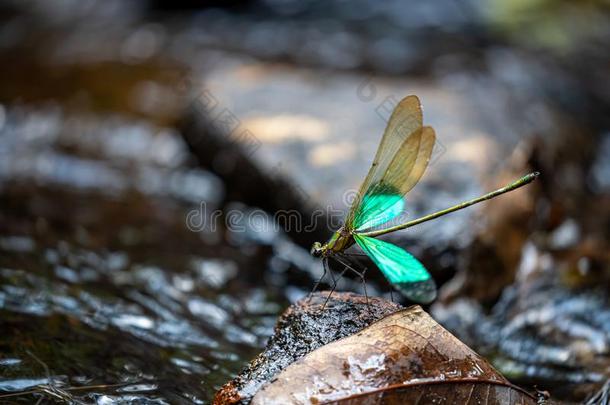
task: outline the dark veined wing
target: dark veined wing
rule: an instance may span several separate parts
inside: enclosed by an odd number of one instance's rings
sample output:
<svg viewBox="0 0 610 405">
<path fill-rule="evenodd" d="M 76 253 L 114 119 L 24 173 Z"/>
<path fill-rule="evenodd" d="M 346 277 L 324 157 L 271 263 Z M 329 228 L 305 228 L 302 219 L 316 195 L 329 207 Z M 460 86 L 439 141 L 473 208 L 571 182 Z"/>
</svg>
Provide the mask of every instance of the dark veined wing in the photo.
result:
<svg viewBox="0 0 610 405">
<path fill-rule="evenodd" d="M 415 96 L 407 96 L 399 103 L 393 112 L 385 131 L 371 168 L 360 189 L 347 216 L 345 224 L 348 229 L 359 231 L 375 227 L 387 222 L 401 213 L 404 207 L 403 197 L 419 180 L 423 174 L 430 158 L 435 140 L 435 135 L 432 127 L 422 127 L 422 113 L 419 99 Z"/>
</svg>

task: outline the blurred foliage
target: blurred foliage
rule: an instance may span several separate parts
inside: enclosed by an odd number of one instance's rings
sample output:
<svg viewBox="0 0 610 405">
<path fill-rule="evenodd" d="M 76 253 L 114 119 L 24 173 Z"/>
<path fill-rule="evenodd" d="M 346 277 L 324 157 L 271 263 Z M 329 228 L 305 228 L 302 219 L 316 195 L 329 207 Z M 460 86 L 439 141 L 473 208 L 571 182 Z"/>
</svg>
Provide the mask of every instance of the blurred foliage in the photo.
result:
<svg viewBox="0 0 610 405">
<path fill-rule="evenodd" d="M 489 9 L 489 21 L 493 27 L 507 34 L 523 46 L 547 48 L 555 52 L 564 53 L 576 50 L 586 41 L 603 39 L 610 35 L 609 27 L 610 17 L 610 2 L 606 0 L 582 0 L 578 1 L 562 0 L 492 0 Z"/>
</svg>

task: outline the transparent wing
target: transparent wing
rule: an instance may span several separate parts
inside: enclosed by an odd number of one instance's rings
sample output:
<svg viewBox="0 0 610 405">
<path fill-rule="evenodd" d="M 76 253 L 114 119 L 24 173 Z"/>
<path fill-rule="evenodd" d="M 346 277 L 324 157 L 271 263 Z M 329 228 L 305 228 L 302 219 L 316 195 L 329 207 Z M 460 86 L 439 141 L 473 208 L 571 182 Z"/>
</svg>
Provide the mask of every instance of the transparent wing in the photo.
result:
<svg viewBox="0 0 610 405">
<path fill-rule="evenodd" d="M 373 261 L 379 268 L 389 282 L 407 298 L 413 301 L 424 304 L 432 302 L 436 297 L 436 285 L 428 272 L 423 265 L 413 256 L 401 248 L 390 243 L 377 239 L 357 234 L 354 234 L 354 239 L 361 248 Z"/>
<path fill-rule="evenodd" d="M 431 127 L 422 127 L 417 130 L 406 139 L 395 154 L 379 180 L 369 185 L 365 190 L 359 206 L 355 208 L 351 218 L 352 230 L 361 231 L 378 226 L 399 215 L 404 209 L 404 195 L 414 187 L 421 178 L 429 162 L 435 142 L 435 133 Z"/>
<path fill-rule="evenodd" d="M 391 116 L 368 174 L 361 186 L 358 193 L 346 218 L 345 225 L 349 230 L 362 230 L 380 225 L 387 222 L 401 213 L 404 207 L 404 202 L 402 198 L 420 179 L 428 163 L 435 140 L 434 131 L 429 127 L 422 127 L 422 113 L 420 101 L 415 95 L 404 97 L 396 107 Z"/>
<path fill-rule="evenodd" d="M 357 208 L 360 207 L 367 192 L 374 184 L 379 183 L 390 164 L 400 148 L 406 141 L 415 135 L 422 126 L 422 113 L 420 101 L 417 96 L 411 95 L 401 100 L 394 110 L 389 120 L 376 153 L 375 157 L 367 175 L 363 182 L 347 216 L 345 222 L 346 226 L 351 227 Z M 419 141 L 414 139 L 410 141 L 416 145 Z"/>
</svg>

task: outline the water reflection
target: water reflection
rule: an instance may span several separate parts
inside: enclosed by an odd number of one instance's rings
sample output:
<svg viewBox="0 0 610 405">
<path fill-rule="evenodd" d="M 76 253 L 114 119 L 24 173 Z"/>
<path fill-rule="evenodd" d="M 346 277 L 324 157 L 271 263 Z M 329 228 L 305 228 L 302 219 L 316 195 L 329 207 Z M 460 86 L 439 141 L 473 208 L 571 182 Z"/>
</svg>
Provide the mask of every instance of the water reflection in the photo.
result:
<svg viewBox="0 0 610 405">
<path fill-rule="evenodd" d="M 203 232 L 189 232 L 184 222 L 186 211 L 203 200 L 212 207 L 223 197 L 223 185 L 213 174 L 187 165 L 184 143 L 176 132 L 124 118 L 107 119 L 97 116 L 66 116 L 56 107 L 37 109 L 9 108 L 1 134 L 2 168 L 0 175 L 3 196 L 1 210 L 15 214 L 2 223 L 0 271 L 0 316 L 4 322 L 0 350 L 13 356 L 2 359 L 0 392 L 19 392 L 45 385 L 44 394 L 64 399 L 112 403 L 119 401 L 167 403 L 180 399 L 200 403 L 210 398 L 215 389 L 239 369 L 244 359 L 254 355 L 272 332 L 275 314 L 281 309 L 272 293 L 257 283 L 243 283 L 239 274 L 246 269 L 264 272 L 265 260 L 245 262 L 233 247 L 215 247 L 214 237 L 207 248 Z M 45 376 L 47 367 L 53 377 L 23 378 L 27 376 Z M 157 224 L 164 224 L 154 232 L 147 231 Z M 66 218 L 63 211 L 70 206 L 70 216 Z M 15 397 L 28 402 L 31 396 Z M 89 391 L 85 386 L 100 386 Z"/>
<path fill-rule="evenodd" d="M 91 269 L 97 273 L 96 279 L 82 280 L 76 271 L 64 266 L 63 272 L 71 271 L 70 278 L 56 272 L 44 275 L 34 274 L 32 268 L 27 271 L 4 268 L 0 269 L 0 298 L 3 319 L 7 320 L 7 330 L 24 331 L 36 325 L 47 324 L 53 341 L 59 339 L 66 343 L 67 364 L 60 363 L 56 357 L 48 358 L 50 368 L 54 371 L 82 367 L 81 381 L 66 380 L 66 386 L 80 386 L 108 383 L 105 373 L 121 375 L 120 381 L 130 381 L 139 384 L 120 388 L 125 392 L 140 392 L 156 391 L 160 388 L 155 382 L 165 378 L 180 378 L 183 373 L 198 379 L 202 375 L 213 373 L 217 376 L 210 381 L 220 382 L 235 372 L 242 354 L 240 346 L 248 353 L 261 346 L 270 334 L 273 318 L 263 319 L 279 307 L 265 304 L 266 294 L 261 290 L 252 290 L 257 305 L 253 305 L 248 294 L 239 294 L 246 299 L 204 299 L 200 297 L 203 286 L 198 280 L 202 275 L 195 271 L 180 274 L 181 283 L 198 287 L 185 291 L 173 287 L 171 272 L 159 268 L 134 266 L 131 270 L 116 270 L 109 274 L 98 268 Z M 129 357 L 135 356 L 134 361 L 123 361 L 115 354 L 107 359 L 102 352 L 95 356 L 87 350 L 83 353 L 78 353 L 87 347 L 103 349 L 94 340 L 119 339 L 116 345 Z M 2 368 L 10 367 L 10 374 L 17 375 L 37 369 L 25 354 L 22 358 L 3 359 Z M 17 391 L 47 383 L 47 379 L 8 379 L 0 385 L 2 391 Z M 144 350 L 150 356 L 170 356 L 170 361 L 159 368 L 142 361 L 128 348 L 137 342 L 138 351 Z M 43 340 L 33 344 L 39 351 L 56 350 Z M 199 395 L 207 398 L 215 388 L 212 384 L 203 386 Z M 0 340 L 0 345 L 5 347 L 13 343 L 9 335 Z M 51 325 L 57 323 L 64 324 L 59 330 Z M 211 298 L 212 290 L 207 290 L 205 295 Z M 225 365 L 221 368 L 216 367 L 220 360 Z M 151 384 L 143 385 L 142 380 L 150 380 Z M 85 336 L 97 336 L 93 341 Z M 91 363 L 96 358 L 99 364 Z M 197 394 L 189 389 L 191 395 Z"/>
</svg>

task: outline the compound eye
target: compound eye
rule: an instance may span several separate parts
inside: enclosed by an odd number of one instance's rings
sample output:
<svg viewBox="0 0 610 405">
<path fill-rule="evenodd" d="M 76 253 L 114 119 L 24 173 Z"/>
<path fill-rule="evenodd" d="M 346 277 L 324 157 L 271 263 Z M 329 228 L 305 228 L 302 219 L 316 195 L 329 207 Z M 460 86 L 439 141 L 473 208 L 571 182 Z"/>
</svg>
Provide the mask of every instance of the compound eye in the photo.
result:
<svg viewBox="0 0 610 405">
<path fill-rule="evenodd" d="M 312 246 L 310 253 L 315 257 L 320 257 L 322 252 L 321 245 L 319 242 L 315 242 Z"/>
</svg>

